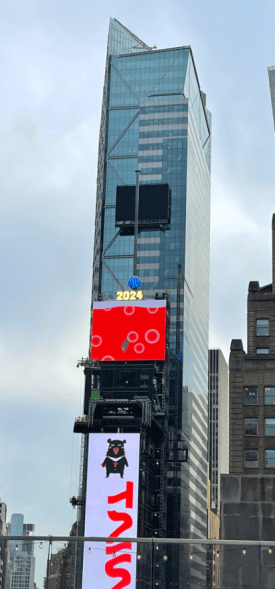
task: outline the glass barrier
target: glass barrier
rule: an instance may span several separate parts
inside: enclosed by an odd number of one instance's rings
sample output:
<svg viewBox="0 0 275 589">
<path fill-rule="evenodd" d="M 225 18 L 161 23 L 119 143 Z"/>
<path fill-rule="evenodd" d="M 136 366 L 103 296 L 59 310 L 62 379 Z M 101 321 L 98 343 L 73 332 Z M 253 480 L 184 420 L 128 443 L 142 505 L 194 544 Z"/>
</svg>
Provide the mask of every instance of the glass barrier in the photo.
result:
<svg viewBox="0 0 275 589">
<path fill-rule="evenodd" d="M 0 536 L 0 585 L 2 589 L 121 589 L 125 588 L 136 589 L 275 589 L 275 540 L 269 543 L 214 540 L 190 540 L 180 541 L 168 539 L 119 539 L 115 538 L 95 539 L 86 539 L 74 537 L 9 537 Z"/>
</svg>

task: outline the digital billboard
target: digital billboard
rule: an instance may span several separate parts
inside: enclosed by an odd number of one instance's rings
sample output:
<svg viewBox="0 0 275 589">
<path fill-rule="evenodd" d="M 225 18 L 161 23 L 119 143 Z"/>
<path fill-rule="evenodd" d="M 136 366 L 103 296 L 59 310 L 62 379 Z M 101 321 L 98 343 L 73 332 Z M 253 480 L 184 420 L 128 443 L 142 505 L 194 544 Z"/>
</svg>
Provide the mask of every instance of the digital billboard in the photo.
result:
<svg viewBox="0 0 275 589">
<path fill-rule="evenodd" d="M 142 360 L 164 360 L 166 344 L 166 300 L 118 301 L 95 302 L 93 306 L 91 340 L 91 359 L 96 359 L 101 361 Z"/>
<path fill-rule="evenodd" d="M 168 184 L 140 184 L 139 189 L 139 225 L 143 225 L 145 229 L 147 225 L 158 224 L 164 224 L 165 225 L 170 223 L 171 209 L 171 191 Z M 125 224 L 134 226 L 135 212 L 135 193 L 136 187 L 131 185 L 117 186 L 116 199 L 116 214 L 115 221 L 116 227 L 123 227 Z"/>
<path fill-rule="evenodd" d="M 138 494 L 139 459 L 140 435 L 135 433 L 126 434 L 90 433 L 89 438 L 85 522 L 85 536 L 109 537 L 111 542 L 85 543 L 84 549 L 82 589 L 116 589 L 120 588 L 135 589 L 136 579 L 136 543 L 126 542 L 119 543 L 110 539 L 116 537 L 132 538 L 137 537 Z"/>
</svg>

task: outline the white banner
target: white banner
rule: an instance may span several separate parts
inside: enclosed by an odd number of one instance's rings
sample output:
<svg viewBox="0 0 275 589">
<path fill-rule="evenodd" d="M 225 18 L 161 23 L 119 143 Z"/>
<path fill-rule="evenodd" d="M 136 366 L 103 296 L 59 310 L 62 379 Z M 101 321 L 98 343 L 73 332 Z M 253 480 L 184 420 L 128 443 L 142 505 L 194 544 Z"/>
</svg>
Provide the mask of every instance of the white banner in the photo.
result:
<svg viewBox="0 0 275 589">
<path fill-rule="evenodd" d="M 85 536 L 128 537 L 137 537 L 138 493 L 139 457 L 140 435 L 132 433 L 128 434 L 115 434 L 95 433 L 89 435 L 89 444 L 85 524 Z M 135 589 L 136 579 L 136 553 L 137 545 L 130 542 L 119 543 L 111 541 L 107 543 L 85 543 L 83 563 L 83 576 L 82 589 Z"/>
</svg>

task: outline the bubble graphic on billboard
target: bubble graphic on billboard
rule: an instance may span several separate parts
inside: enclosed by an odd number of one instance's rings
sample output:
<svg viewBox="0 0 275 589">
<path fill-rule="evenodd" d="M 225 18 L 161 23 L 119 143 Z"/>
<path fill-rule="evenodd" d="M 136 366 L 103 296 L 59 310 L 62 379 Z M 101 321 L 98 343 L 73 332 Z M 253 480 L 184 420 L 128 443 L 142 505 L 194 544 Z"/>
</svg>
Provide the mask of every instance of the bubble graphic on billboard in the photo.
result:
<svg viewBox="0 0 275 589">
<path fill-rule="evenodd" d="M 89 437 L 89 443 L 85 521 L 85 536 L 109 537 L 111 541 L 103 542 L 85 543 L 84 550 L 82 589 L 90 589 L 94 587 L 98 589 L 113 589 L 119 585 L 129 589 L 135 589 L 136 583 L 136 544 L 126 541 L 121 544 L 111 538 L 123 537 L 128 538 L 137 537 L 138 491 L 139 459 L 140 435 L 135 433 L 115 435 L 100 433 L 91 433 Z"/>
<path fill-rule="evenodd" d="M 100 361 L 143 360 L 165 360 L 166 338 L 166 300 L 142 300 L 140 301 L 119 301 L 95 302 L 93 307 L 92 322 L 91 345 L 91 359 Z M 104 312 L 108 309 L 108 313 Z"/>
</svg>

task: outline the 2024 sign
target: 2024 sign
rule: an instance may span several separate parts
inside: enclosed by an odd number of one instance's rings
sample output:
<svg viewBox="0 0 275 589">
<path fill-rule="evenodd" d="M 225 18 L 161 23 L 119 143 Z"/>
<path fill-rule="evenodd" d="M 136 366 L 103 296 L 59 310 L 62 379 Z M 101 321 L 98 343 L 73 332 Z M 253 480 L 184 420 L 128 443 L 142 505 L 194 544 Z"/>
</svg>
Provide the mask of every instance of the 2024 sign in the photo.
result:
<svg viewBox="0 0 275 589">
<path fill-rule="evenodd" d="M 143 298 L 143 293 L 140 289 L 139 291 L 117 291 L 117 300 L 123 301 L 129 300 L 133 301 L 138 300 L 142 300 Z"/>
</svg>

